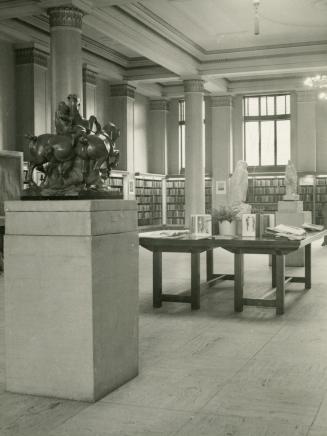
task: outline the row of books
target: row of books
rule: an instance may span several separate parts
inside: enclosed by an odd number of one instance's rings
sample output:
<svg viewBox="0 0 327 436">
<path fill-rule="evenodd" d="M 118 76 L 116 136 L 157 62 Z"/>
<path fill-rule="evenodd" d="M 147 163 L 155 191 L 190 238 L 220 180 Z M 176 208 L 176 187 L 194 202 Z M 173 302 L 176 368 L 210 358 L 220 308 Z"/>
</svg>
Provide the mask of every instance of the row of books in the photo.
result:
<svg viewBox="0 0 327 436">
<path fill-rule="evenodd" d="M 162 183 L 161 180 L 154 180 L 140 179 L 136 178 L 136 187 L 141 187 L 156 188 L 160 188 L 162 187 Z"/>
<path fill-rule="evenodd" d="M 162 195 L 162 190 L 157 188 L 144 188 L 136 187 L 135 191 L 136 195 L 142 196 L 143 195 L 147 196 L 150 195 Z"/>
</svg>

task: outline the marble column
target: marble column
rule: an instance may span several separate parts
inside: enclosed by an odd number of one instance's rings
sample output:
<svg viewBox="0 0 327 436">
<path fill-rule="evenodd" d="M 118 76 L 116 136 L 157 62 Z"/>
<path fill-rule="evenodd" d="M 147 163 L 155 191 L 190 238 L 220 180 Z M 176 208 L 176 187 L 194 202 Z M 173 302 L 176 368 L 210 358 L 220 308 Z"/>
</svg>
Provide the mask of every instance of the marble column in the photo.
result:
<svg viewBox="0 0 327 436">
<path fill-rule="evenodd" d="M 205 163 L 203 133 L 203 121 L 204 117 L 203 108 L 203 80 L 193 79 L 184 81 L 185 105 L 185 197 L 185 225 L 189 226 L 190 215 L 195 214 L 205 214 Z"/>
<path fill-rule="evenodd" d="M 315 91 L 310 90 L 308 91 L 298 91 L 297 94 L 296 115 L 297 121 L 296 123 L 297 127 L 296 138 L 297 136 L 297 150 L 296 163 L 295 165 L 298 171 L 316 171 L 316 101 L 317 97 Z"/>
<path fill-rule="evenodd" d="M 215 96 L 211 97 L 212 131 L 212 165 L 213 195 L 213 208 L 217 208 L 219 205 L 226 204 L 227 200 L 229 176 L 232 171 L 232 97 L 227 95 L 228 96 Z M 217 181 L 225 181 L 226 185 L 226 194 L 219 193 L 217 190 Z"/>
<path fill-rule="evenodd" d="M 48 55 L 33 45 L 28 46 L 18 46 L 15 50 L 16 72 L 16 149 L 24 152 L 24 161 L 29 159 L 28 141 L 25 137 L 26 134 L 40 135 L 47 132 L 50 127 L 49 122 L 50 118 L 48 100 L 47 74 L 48 60 Z"/>
<path fill-rule="evenodd" d="M 51 54 L 52 109 L 53 115 L 59 101 L 66 101 L 68 94 L 76 94 L 81 100 L 81 107 L 83 107 L 82 100 L 82 62 L 81 33 L 83 12 L 75 7 L 57 7 L 48 9 L 49 20 L 50 24 Z"/>
<path fill-rule="evenodd" d="M 96 111 L 96 91 L 97 71 L 92 67 L 84 63 L 83 68 L 83 113 L 84 117 L 88 119 L 89 117 L 93 115 L 97 116 Z"/>
<path fill-rule="evenodd" d="M 167 100 L 160 99 L 162 100 L 150 100 L 150 127 L 151 131 L 150 133 L 151 143 L 149 153 L 149 172 L 159 174 L 167 174 L 167 116 L 169 108 Z"/>
</svg>

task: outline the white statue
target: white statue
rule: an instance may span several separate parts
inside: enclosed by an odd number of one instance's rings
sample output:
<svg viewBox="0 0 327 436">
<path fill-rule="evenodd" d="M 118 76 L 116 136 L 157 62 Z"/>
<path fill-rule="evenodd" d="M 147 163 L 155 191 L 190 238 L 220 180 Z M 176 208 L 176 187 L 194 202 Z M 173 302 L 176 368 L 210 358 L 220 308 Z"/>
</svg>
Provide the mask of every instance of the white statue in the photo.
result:
<svg viewBox="0 0 327 436">
<path fill-rule="evenodd" d="M 293 163 L 289 160 L 288 159 L 288 163 L 286 167 L 285 174 L 285 181 L 286 193 L 283 197 L 284 200 L 299 200 L 299 196 L 297 193 L 297 172 L 295 167 Z"/>
<path fill-rule="evenodd" d="M 245 203 L 247 195 L 248 183 L 248 176 L 247 165 L 246 161 L 241 160 L 237 162 L 235 170 L 230 180 L 229 192 L 228 199 L 229 206 L 239 214 L 244 213 L 251 213 L 251 205 Z"/>
</svg>

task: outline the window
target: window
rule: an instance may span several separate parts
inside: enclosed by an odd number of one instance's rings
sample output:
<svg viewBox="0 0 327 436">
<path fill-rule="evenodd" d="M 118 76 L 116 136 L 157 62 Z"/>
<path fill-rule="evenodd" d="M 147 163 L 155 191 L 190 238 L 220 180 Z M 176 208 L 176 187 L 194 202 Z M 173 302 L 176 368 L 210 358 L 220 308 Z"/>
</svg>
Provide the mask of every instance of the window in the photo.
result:
<svg viewBox="0 0 327 436">
<path fill-rule="evenodd" d="M 182 173 L 185 169 L 185 100 L 179 100 L 179 145 L 180 161 L 180 165 L 181 171 Z M 204 118 L 203 123 L 204 123 L 203 128 L 203 144 L 205 144 L 205 120 Z M 205 114 L 205 103 L 203 99 L 203 114 Z M 205 166 L 205 156 L 203 156 L 203 161 Z M 205 153 L 205 147 L 203 147 L 203 153 Z"/>
<path fill-rule="evenodd" d="M 273 166 L 286 165 L 290 157 L 290 138 L 291 134 L 290 117 L 290 94 L 247 96 L 243 98 L 243 116 L 244 138 L 244 149 L 245 159 L 249 166 Z"/>
<path fill-rule="evenodd" d="M 183 100 L 179 100 L 179 145 L 180 159 L 180 163 L 181 169 L 185 169 L 185 101 Z"/>
</svg>

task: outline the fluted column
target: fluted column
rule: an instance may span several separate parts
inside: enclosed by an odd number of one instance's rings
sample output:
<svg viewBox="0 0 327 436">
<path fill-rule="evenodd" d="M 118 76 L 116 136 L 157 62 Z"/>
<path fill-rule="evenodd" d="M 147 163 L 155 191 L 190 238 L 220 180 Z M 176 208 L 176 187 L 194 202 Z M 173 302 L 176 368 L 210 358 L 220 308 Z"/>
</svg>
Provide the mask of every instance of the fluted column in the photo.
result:
<svg viewBox="0 0 327 436">
<path fill-rule="evenodd" d="M 149 154 L 149 172 L 160 174 L 167 174 L 167 116 L 169 108 L 167 100 L 159 99 L 161 100 L 150 100 L 150 116 L 151 142 Z"/>
<path fill-rule="evenodd" d="M 97 71 L 92 67 L 88 65 L 84 64 L 83 67 L 83 111 L 84 117 L 88 118 L 92 115 L 96 115 L 96 89 Z"/>
<path fill-rule="evenodd" d="M 50 127 L 50 119 L 47 73 L 48 55 L 44 52 L 33 45 L 29 46 L 18 46 L 15 50 L 16 76 L 16 149 L 24 152 L 24 159 L 28 161 L 29 157 L 28 142 L 24 135 L 28 134 L 39 135 L 47 132 Z"/>
<path fill-rule="evenodd" d="M 233 169 L 231 168 L 232 162 L 232 97 L 227 95 L 228 96 L 215 96 L 211 97 L 211 107 L 212 125 L 211 129 L 212 135 L 212 169 L 213 195 L 212 199 L 214 208 L 222 204 L 226 204 L 227 200 L 229 175 Z M 217 181 L 224 181 L 226 184 L 226 194 L 220 193 L 217 189 Z"/>
<path fill-rule="evenodd" d="M 66 101 L 68 94 L 77 94 L 80 98 L 82 103 L 82 66 L 81 33 L 83 12 L 75 7 L 56 7 L 48 9 L 50 25 L 51 49 L 51 71 L 52 93 L 52 108 L 54 113 L 59 101 Z"/>
<path fill-rule="evenodd" d="M 188 227 L 191 214 L 201 214 L 205 213 L 205 168 L 204 153 L 203 130 L 203 121 L 204 117 L 203 110 L 203 80 L 184 80 L 185 106 L 185 223 Z"/>
<path fill-rule="evenodd" d="M 297 145 L 296 168 L 301 171 L 316 171 L 316 100 L 317 96 L 315 91 L 310 90 L 308 91 L 297 91 L 297 98 L 296 110 L 297 122 L 297 129 L 296 133 L 297 141 L 296 140 Z M 294 157 L 291 152 L 291 158 L 294 162 Z"/>
</svg>

